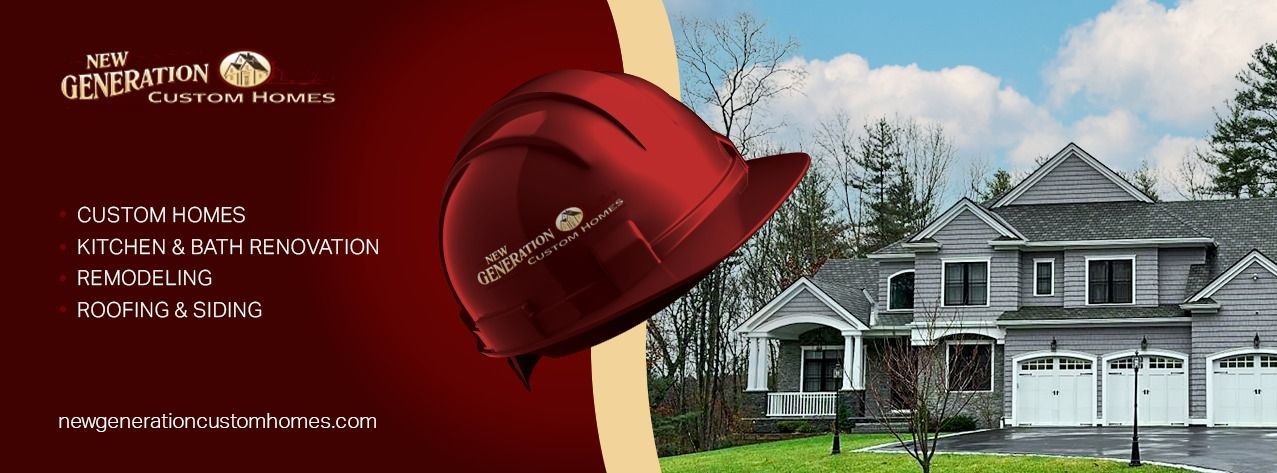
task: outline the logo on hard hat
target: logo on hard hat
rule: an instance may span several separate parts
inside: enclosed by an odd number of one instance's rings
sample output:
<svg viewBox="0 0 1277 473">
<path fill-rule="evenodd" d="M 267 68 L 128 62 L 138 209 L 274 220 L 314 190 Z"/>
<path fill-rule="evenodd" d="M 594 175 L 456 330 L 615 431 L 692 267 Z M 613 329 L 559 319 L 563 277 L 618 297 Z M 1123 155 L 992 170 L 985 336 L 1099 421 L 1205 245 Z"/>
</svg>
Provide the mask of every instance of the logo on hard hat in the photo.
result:
<svg viewBox="0 0 1277 473">
<path fill-rule="evenodd" d="M 265 57 L 258 53 L 251 51 L 239 51 L 226 56 L 222 61 L 219 68 L 222 78 L 229 84 L 237 87 L 246 88 L 254 87 L 266 81 L 271 76 L 271 64 Z"/>
<path fill-rule="evenodd" d="M 583 220 L 583 211 L 577 207 L 570 207 L 561 211 L 556 219 L 556 228 L 563 232 L 569 232 L 576 228 Z"/>
</svg>

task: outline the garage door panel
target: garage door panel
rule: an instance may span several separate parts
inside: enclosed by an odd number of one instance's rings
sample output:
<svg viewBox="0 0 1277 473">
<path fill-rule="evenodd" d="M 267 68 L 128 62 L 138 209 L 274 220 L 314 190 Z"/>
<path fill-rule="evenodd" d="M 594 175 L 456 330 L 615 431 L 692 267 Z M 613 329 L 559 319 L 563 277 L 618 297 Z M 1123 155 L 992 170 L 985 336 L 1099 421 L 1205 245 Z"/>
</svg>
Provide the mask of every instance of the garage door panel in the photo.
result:
<svg viewBox="0 0 1277 473">
<path fill-rule="evenodd" d="M 1091 361 L 1056 356 L 1031 359 L 1017 362 L 1018 372 L 1014 388 L 1016 424 L 1040 426 L 1072 426 L 1090 424 L 1094 416 L 1094 401 L 1095 391 L 1093 366 Z"/>
<path fill-rule="evenodd" d="M 1110 425 L 1132 425 L 1135 397 L 1138 396 L 1139 421 L 1141 425 L 1186 425 L 1188 418 L 1188 377 L 1184 359 L 1176 357 L 1157 355 L 1144 356 L 1140 369 L 1137 389 L 1134 369 L 1136 362 L 1133 356 L 1106 360 L 1104 390 L 1104 411 L 1106 423 Z"/>
<path fill-rule="evenodd" d="M 1209 399 L 1212 421 L 1217 425 L 1240 426 L 1277 426 L 1277 356 L 1270 354 L 1244 353 L 1215 360 L 1212 365 L 1210 374 L 1212 386 Z"/>
</svg>

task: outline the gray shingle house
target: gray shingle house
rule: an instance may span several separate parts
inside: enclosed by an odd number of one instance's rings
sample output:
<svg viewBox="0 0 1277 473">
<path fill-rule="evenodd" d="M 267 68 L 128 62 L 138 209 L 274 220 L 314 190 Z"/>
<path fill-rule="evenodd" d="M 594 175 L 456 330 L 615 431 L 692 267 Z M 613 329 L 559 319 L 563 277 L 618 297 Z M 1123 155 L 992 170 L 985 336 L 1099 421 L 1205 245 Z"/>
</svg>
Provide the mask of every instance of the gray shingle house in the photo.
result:
<svg viewBox="0 0 1277 473">
<path fill-rule="evenodd" d="M 829 261 L 814 277 L 800 279 L 738 328 L 749 343 L 748 415 L 761 430 L 781 419 L 828 419 L 842 402 L 853 420 L 892 410 L 894 390 L 876 368 L 877 358 L 886 344 L 963 344 L 964 349 L 945 352 L 993 367 L 959 389 L 980 392 L 971 414 L 985 424 L 1019 426 L 1130 425 L 1133 396 L 1139 396 L 1141 425 L 1277 426 L 1277 262 L 1277 198 L 1156 203 L 1076 145 L 1070 144 L 1004 196 L 989 202 L 959 201 L 918 233 L 861 259 Z M 1138 395 L 1133 387 L 1136 350 L 1142 353 Z M 916 314 L 951 314 L 923 323 Z"/>
</svg>

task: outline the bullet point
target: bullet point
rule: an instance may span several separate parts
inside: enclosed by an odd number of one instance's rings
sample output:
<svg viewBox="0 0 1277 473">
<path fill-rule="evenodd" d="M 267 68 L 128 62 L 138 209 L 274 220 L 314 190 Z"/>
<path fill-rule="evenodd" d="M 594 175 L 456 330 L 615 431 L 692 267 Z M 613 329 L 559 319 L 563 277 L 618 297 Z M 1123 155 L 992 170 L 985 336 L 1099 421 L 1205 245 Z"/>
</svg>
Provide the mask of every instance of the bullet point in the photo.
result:
<svg viewBox="0 0 1277 473">
<path fill-rule="evenodd" d="M 66 209 L 65 211 L 64 209 L 59 211 L 58 215 L 60 219 L 65 219 L 67 215 Z"/>
<path fill-rule="evenodd" d="M 58 275 L 58 281 L 61 283 L 65 283 L 67 279 L 67 277 L 65 273 Z"/>
<path fill-rule="evenodd" d="M 58 307 L 58 312 L 61 313 L 65 313 L 66 311 L 66 306 L 64 305 L 62 305 Z"/>
<path fill-rule="evenodd" d="M 61 251 L 65 252 L 67 248 L 67 246 L 65 243 L 61 243 L 58 247 L 59 251 Z"/>
</svg>

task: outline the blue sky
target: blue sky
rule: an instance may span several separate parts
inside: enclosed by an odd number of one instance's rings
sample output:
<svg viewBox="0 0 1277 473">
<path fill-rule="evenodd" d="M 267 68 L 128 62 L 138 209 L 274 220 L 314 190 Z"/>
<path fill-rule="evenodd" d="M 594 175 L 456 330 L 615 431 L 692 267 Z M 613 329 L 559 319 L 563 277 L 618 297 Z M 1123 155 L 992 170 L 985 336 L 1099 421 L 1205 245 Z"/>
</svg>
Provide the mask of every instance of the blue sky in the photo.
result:
<svg viewBox="0 0 1277 473">
<path fill-rule="evenodd" d="M 1236 85 L 1233 76 L 1243 68 L 1251 52 L 1265 41 L 1277 41 L 1277 2 L 1270 0 L 1155 1 L 1151 0 L 998 2 L 994 1 L 924 2 L 666 0 L 671 17 L 721 18 L 745 10 L 766 21 L 774 36 L 794 36 L 802 44 L 794 64 L 809 71 L 802 95 L 779 101 L 772 111 L 797 127 L 813 124 L 822 116 L 841 111 L 863 120 L 886 114 L 943 124 L 955 136 L 961 157 L 991 160 L 997 166 L 1021 171 L 1031 168 L 1034 156 L 1053 153 L 1072 140 L 1116 168 L 1132 169 L 1145 160 L 1162 175 L 1164 193 L 1171 193 L 1179 160 L 1209 132 L 1214 108 L 1230 97 Z"/>
</svg>

